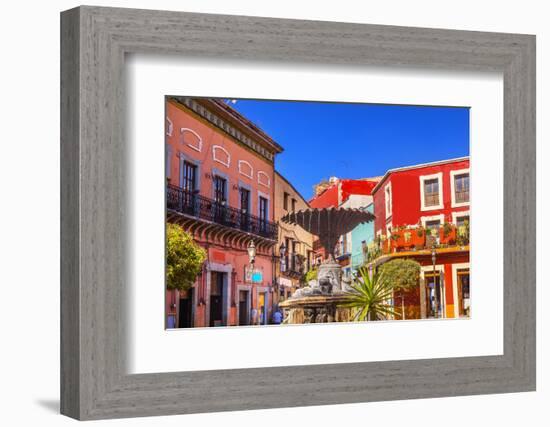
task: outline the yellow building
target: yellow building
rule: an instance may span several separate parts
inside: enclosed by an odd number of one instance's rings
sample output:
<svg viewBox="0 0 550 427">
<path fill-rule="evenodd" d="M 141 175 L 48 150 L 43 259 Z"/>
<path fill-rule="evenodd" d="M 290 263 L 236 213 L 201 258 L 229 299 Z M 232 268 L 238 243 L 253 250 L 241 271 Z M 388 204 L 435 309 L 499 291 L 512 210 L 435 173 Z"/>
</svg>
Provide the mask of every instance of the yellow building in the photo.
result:
<svg viewBox="0 0 550 427">
<path fill-rule="evenodd" d="M 278 300 L 281 301 L 289 297 L 300 284 L 302 277 L 313 266 L 313 235 L 296 225 L 291 225 L 281 222 L 280 218 L 292 211 L 297 211 L 309 208 L 308 203 L 289 181 L 279 173 L 275 171 L 274 200 L 274 219 L 278 224 L 278 245 L 276 251 L 279 258 L 276 268 L 276 279 L 278 286 Z"/>
</svg>

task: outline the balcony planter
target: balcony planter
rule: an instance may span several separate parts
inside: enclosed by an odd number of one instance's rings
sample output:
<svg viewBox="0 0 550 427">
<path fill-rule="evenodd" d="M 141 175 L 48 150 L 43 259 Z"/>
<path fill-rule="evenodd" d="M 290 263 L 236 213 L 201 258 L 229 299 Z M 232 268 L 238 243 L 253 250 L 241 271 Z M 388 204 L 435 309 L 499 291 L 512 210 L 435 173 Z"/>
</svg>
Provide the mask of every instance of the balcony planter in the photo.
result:
<svg viewBox="0 0 550 427">
<path fill-rule="evenodd" d="M 425 232 L 418 233 L 416 229 L 403 229 L 394 232 L 393 235 L 397 236 L 392 240 L 392 245 L 395 251 L 410 250 L 420 246 L 423 247 L 425 244 Z"/>
<path fill-rule="evenodd" d="M 444 225 L 444 226 L 440 228 L 440 237 L 439 235 L 440 240 L 440 244 L 448 245 L 451 246 L 456 244 L 457 238 L 456 227 L 453 225 L 447 225 L 449 226 Z"/>
</svg>

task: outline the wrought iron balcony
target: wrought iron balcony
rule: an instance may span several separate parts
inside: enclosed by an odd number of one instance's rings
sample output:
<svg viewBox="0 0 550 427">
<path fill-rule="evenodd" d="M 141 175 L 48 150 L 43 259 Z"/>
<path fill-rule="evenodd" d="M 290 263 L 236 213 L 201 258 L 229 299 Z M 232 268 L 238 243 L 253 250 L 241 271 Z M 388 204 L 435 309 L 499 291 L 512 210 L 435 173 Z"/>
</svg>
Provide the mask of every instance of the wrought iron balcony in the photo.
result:
<svg viewBox="0 0 550 427">
<path fill-rule="evenodd" d="M 228 227 L 257 235 L 268 239 L 277 240 L 278 228 L 277 224 L 250 214 L 243 210 L 236 209 L 225 205 L 214 200 L 172 185 L 167 185 L 167 209 L 177 212 L 184 215 L 212 222 Z"/>
</svg>

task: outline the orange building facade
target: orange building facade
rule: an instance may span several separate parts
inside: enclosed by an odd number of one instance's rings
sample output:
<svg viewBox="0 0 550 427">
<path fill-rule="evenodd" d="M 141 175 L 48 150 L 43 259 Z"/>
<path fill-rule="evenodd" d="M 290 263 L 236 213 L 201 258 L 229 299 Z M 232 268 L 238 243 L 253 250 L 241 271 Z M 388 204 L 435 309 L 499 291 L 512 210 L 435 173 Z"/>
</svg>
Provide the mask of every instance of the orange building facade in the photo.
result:
<svg viewBox="0 0 550 427">
<path fill-rule="evenodd" d="M 221 100 L 179 97 L 168 97 L 166 104 L 166 221 L 181 225 L 207 253 L 207 259 L 193 287 L 187 291 L 166 290 L 166 328 L 267 324 L 272 314 L 275 263 L 274 250 L 279 232 L 274 221 L 274 159 L 283 149 L 261 130 Z M 255 262 L 252 269 L 247 247 L 252 240 L 256 248 Z"/>
</svg>

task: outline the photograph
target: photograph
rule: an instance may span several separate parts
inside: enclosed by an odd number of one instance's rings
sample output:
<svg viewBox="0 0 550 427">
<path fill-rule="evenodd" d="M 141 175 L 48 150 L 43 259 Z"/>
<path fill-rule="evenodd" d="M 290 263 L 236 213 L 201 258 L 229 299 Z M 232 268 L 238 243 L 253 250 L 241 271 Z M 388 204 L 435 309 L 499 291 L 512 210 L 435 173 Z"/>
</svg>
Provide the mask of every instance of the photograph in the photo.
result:
<svg viewBox="0 0 550 427">
<path fill-rule="evenodd" d="M 471 315 L 470 261 L 470 111 L 468 107 L 403 105 L 225 98 L 207 98 L 169 95 L 165 97 L 166 234 L 165 239 L 166 329 L 434 319 L 469 319 Z"/>
</svg>

